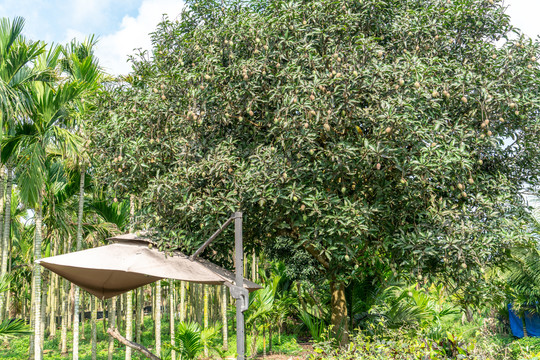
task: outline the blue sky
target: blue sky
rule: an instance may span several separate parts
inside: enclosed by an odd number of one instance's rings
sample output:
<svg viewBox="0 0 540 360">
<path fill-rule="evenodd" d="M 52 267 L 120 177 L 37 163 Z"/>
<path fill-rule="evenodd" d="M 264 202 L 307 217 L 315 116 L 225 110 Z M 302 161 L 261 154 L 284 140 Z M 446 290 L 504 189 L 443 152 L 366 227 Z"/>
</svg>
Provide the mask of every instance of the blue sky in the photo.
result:
<svg viewBox="0 0 540 360">
<path fill-rule="evenodd" d="M 110 73 L 117 74 L 129 73 L 130 67 L 127 62 L 127 56 L 133 53 L 133 49 L 140 48 L 149 49 L 151 45 L 148 33 L 152 32 L 164 13 L 173 19 L 180 13 L 184 5 L 181 0 L 0 0 L 0 17 L 6 17 L 23 16 L 26 20 L 25 33 L 27 37 L 51 42 L 64 43 L 75 37 L 81 40 L 88 34 L 94 34 L 100 37 L 100 41 L 96 52 L 102 64 Z M 540 13 L 540 0 L 504 0 L 514 24 L 521 29 L 528 35 L 535 38 L 540 35 L 540 22 L 536 19 Z"/>
<path fill-rule="evenodd" d="M 30 38 L 39 38 L 48 42 L 57 41 L 65 37 L 69 29 L 77 29 L 84 32 L 96 32 L 107 34 L 118 30 L 124 16 L 130 16 L 135 17 L 142 1 L 122 0 L 111 1 L 97 0 L 82 1 L 78 0 L 70 1 L 16 0 L 2 0 L 0 4 L 0 13 L 9 17 L 20 15 L 27 19 L 25 31 Z"/>
<path fill-rule="evenodd" d="M 127 61 L 127 56 L 133 53 L 133 49 L 138 48 L 150 49 L 151 45 L 148 34 L 153 31 L 164 13 L 173 18 L 179 15 L 184 5 L 181 0 L 0 0 L 0 16 L 12 18 L 19 15 L 26 19 L 25 34 L 28 38 L 43 40 L 49 43 L 65 43 L 74 38 L 82 40 L 89 34 L 96 34 L 100 39 L 96 52 L 102 64 L 108 72 L 115 74 L 124 74 L 129 72 L 130 67 Z"/>
</svg>

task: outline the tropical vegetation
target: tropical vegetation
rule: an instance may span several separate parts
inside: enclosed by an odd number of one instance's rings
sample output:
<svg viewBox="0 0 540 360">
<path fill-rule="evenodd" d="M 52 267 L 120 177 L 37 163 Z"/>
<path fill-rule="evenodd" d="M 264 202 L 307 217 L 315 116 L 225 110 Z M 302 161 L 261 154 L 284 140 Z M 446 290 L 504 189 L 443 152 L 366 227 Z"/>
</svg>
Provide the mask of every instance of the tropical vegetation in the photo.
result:
<svg viewBox="0 0 540 360">
<path fill-rule="evenodd" d="M 38 259 L 101 245 L 107 237 L 124 232 L 153 229 L 152 238 L 160 250 L 177 249 L 191 255 L 235 210 L 244 212 L 245 276 L 264 287 L 250 295 L 249 309 L 245 312 L 248 354 L 253 357 L 278 352 L 315 359 L 515 359 L 540 357 L 540 342 L 511 338 L 508 322 L 508 303 L 520 314 L 537 312 L 540 299 L 540 258 L 538 212 L 533 207 L 540 183 L 540 44 L 513 27 L 502 0 L 314 0 L 187 0 L 184 12 L 175 20 L 165 18 L 151 35 L 152 50 L 131 55 L 132 72 L 121 76 L 106 75 L 94 52 L 99 40 L 93 36 L 63 45 L 50 45 L 23 37 L 24 19 L 0 19 L 0 337 L 2 358 L 130 358 L 140 356 L 105 334 L 108 327 L 118 328 L 127 340 L 144 346 L 161 358 L 234 357 L 234 302 L 227 288 L 163 280 L 103 302 L 34 263 Z M 232 229 L 227 229 L 202 255 L 225 268 L 234 268 Z"/>
</svg>

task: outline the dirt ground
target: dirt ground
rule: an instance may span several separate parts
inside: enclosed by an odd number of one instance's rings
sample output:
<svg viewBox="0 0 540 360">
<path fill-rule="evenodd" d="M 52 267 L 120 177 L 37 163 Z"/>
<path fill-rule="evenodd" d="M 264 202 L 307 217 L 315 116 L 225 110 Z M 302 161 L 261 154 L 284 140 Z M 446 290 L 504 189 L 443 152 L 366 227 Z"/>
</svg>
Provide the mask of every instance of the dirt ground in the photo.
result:
<svg viewBox="0 0 540 360">
<path fill-rule="evenodd" d="M 294 355 L 271 354 L 264 357 L 261 355 L 255 358 L 255 359 L 260 360 L 260 359 L 271 360 L 304 360 L 308 358 L 311 353 L 313 353 L 313 348 L 311 344 L 309 343 L 299 343 L 299 344 L 303 349 L 303 350 L 300 354 Z"/>
<path fill-rule="evenodd" d="M 298 343 L 304 350 L 300 353 L 295 355 L 273 354 L 268 354 L 265 356 L 260 355 L 251 359 L 260 360 L 264 359 L 267 360 L 303 360 L 308 359 L 309 355 L 313 353 L 313 346 L 309 343 Z"/>
</svg>

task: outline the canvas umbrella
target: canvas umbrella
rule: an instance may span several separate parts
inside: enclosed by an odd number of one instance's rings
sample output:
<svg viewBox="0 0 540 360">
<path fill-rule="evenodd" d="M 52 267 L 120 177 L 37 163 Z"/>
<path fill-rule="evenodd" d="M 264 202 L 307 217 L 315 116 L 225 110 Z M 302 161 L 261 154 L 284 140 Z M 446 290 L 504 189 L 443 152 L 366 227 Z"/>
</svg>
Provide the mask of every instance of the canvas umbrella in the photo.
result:
<svg viewBox="0 0 540 360">
<path fill-rule="evenodd" d="M 108 239 L 112 244 L 66 254 L 40 259 L 35 262 L 67 279 L 101 299 L 109 298 L 164 278 L 207 284 L 222 284 L 228 286 L 232 297 L 237 300 L 237 347 L 238 359 L 244 359 L 245 347 L 244 317 L 243 312 L 248 309 L 249 301 L 248 291 L 260 290 L 261 286 L 242 277 L 243 270 L 242 212 L 235 212 L 193 255 L 189 257 L 176 250 L 167 253 L 157 249 L 152 241 L 136 234 L 125 234 Z M 233 221 L 235 225 L 235 254 L 236 274 L 197 256 Z"/>
<path fill-rule="evenodd" d="M 36 261 L 41 265 L 65 278 L 101 299 L 109 298 L 164 278 L 207 284 L 222 285 L 234 285 L 234 274 L 227 270 L 201 258 L 192 259 L 177 250 L 169 253 L 158 250 L 151 241 L 133 234 L 126 234 L 109 239 L 112 244 L 42 259 Z M 259 285 L 245 279 L 242 286 L 249 291 L 260 289 Z"/>
</svg>

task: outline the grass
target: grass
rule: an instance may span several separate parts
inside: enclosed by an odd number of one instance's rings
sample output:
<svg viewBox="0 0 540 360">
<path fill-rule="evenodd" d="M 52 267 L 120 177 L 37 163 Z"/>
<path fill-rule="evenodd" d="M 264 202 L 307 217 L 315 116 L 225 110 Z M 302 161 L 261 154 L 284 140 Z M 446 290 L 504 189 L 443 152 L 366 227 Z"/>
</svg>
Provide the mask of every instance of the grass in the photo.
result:
<svg viewBox="0 0 540 360">
<path fill-rule="evenodd" d="M 20 360 L 28 357 L 29 345 L 29 336 L 10 338 L 0 341 L 0 359 L 4 360 Z M 45 339 L 44 348 L 44 359 L 51 360 L 64 360 L 71 357 L 72 339 L 72 332 L 68 330 L 68 350 L 69 356 L 62 356 L 60 352 L 60 330 L 58 330 L 55 338 L 49 339 Z M 294 335 L 282 335 L 279 340 L 277 334 L 272 338 L 273 352 L 277 353 L 293 355 L 300 353 L 302 349 L 298 344 Z M 85 327 L 84 329 L 85 339 L 80 338 L 79 349 L 79 360 L 91 360 L 91 334 L 90 321 L 85 321 Z M 108 335 L 104 332 L 102 320 L 98 320 L 97 329 L 97 359 L 107 359 L 108 351 Z M 148 317 L 144 321 L 143 331 L 141 335 L 141 341 L 142 345 L 152 350 L 154 347 L 154 333 L 152 320 Z M 162 359 L 170 358 L 170 351 L 165 344 L 170 341 L 169 326 L 168 318 L 162 321 Z M 234 335 L 234 329 L 229 328 L 229 350 L 225 352 L 225 357 L 234 357 L 236 353 L 236 338 Z M 125 346 L 122 345 L 115 341 L 113 360 L 125 360 Z M 258 348 L 258 353 L 263 353 L 263 339 L 260 335 L 257 342 Z M 246 350 L 249 355 L 249 345 L 252 343 L 249 334 L 246 340 Z M 147 359 L 133 350 L 133 359 Z M 211 354 L 212 357 L 219 358 L 216 354 Z M 222 342 L 220 338 L 218 342 L 221 346 Z M 267 343 L 267 352 L 269 348 Z"/>
</svg>

